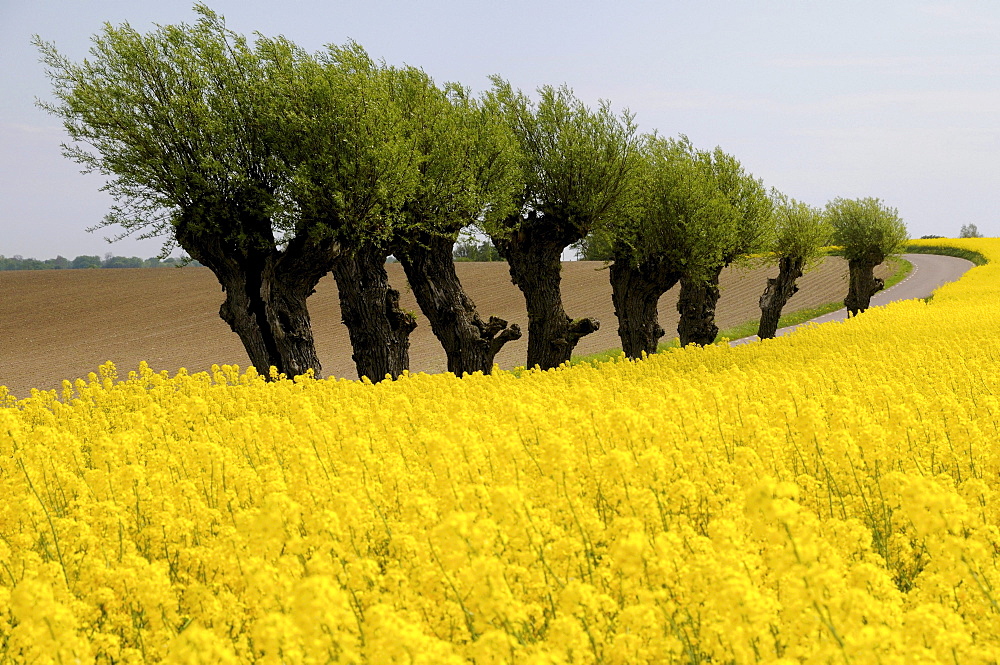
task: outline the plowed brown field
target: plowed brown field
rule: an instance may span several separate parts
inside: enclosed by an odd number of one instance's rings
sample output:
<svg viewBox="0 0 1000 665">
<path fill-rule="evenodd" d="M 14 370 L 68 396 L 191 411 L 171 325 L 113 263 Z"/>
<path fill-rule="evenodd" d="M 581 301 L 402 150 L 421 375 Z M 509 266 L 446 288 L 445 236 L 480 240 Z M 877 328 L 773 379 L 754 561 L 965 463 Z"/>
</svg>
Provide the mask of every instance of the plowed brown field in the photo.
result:
<svg viewBox="0 0 1000 665">
<path fill-rule="evenodd" d="M 123 375 L 145 359 L 155 370 L 205 370 L 215 363 L 248 366 L 248 358 L 238 338 L 217 315 L 223 296 L 214 275 L 206 268 L 189 267 L 181 269 L 139 269 L 0 271 L 0 385 L 5 385 L 18 397 L 28 396 L 31 388 L 58 389 L 62 380 L 83 377 L 110 359 Z M 607 273 L 602 262 L 568 262 L 563 264 L 563 289 L 566 311 L 571 317 L 594 316 L 602 322 L 601 330 L 582 339 L 575 352 L 580 355 L 620 347 Z M 525 363 L 527 319 L 522 295 L 511 282 L 505 263 L 458 263 L 459 276 L 483 316 L 496 315 L 521 325 L 526 337 L 506 345 L 496 360 L 502 367 L 509 368 Z M 318 351 L 326 375 L 356 378 L 347 331 L 341 322 L 335 281 L 329 276 L 323 279 L 309 302 Z M 728 269 L 722 275 L 722 293 L 717 312 L 717 324 L 723 329 L 759 317 L 758 299 L 775 267 L 750 270 Z M 800 290 L 786 306 L 785 313 L 841 299 L 846 295 L 846 261 L 832 256 L 800 280 Z M 418 328 L 411 334 L 411 371 L 440 372 L 446 368 L 445 355 L 423 315 L 418 315 Z M 670 338 L 677 324 L 676 287 L 660 300 L 660 321 Z M 401 290 L 401 307 L 419 311 L 398 263 L 388 265 L 391 283 Z M 879 269 L 884 277 L 892 270 L 883 264 Z"/>
</svg>

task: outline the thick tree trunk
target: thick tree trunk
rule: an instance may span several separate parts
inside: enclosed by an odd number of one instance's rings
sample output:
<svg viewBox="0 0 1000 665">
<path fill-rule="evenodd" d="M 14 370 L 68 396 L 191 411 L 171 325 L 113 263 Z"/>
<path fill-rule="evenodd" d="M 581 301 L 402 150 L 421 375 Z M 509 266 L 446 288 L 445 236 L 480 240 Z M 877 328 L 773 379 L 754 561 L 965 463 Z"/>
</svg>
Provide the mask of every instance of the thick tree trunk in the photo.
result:
<svg viewBox="0 0 1000 665">
<path fill-rule="evenodd" d="M 322 370 L 316 351 L 305 299 L 313 292 L 313 285 L 282 280 L 274 274 L 274 260 L 265 260 L 259 263 L 240 264 L 242 269 L 217 275 L 226 293 L 226 299 L 220 308 L 220 316 L 240 338 L 256 370 L 267 378 L 272 367 L 289 377 L 305 374 L 310 368 L 319 377 Z"/>
<path fill-rule="evenodd" d="M 342 253 L 334 262 L 332 272 L 337 283 L 343 321 L 348 329 L 353 351 L 353 355 L 359 378 L 366 377 L 375 383 L 387 377 L 396 378 L 409 368 L 409 335 L 416 326 L 414 315 L 399 309 L 399 292 L 390 287 L 385 267 L 386 251 L 370 245 L 365 245 L 352 251 Z"/>
<path fill-rule="evenodd" d="M 281 252 L 274 247 L 268 218 L 253 218 L 245 212 L 245 228 L 258 227 L 259 237 L 256 247 L 226 240 L 221 234 L 200 231 L 193 213 L 191 217 L 182 217 L 175 226 L 176 240 L 191 256 L 212 270 L 227 296 L 220 308 L 220 316 L 240 338 L 255 369 L 265 377 L 271 377 L 271 367 L 291 378 L 312 370 L 317 377 L 321 376 L 322 368 L 316 352 L 306 301 L 320 279 L 329 269 L 340 248 L 331 240 L 307 240 L 294 236 Z"/>
<path fill-rule="evenodd" d="M 874 277 L 874 269 L 881 261 L 876 262 L 859 260 L 850 260 L 849 265 L 849 292 L 844 302 L 850 316 L 854 316 L 868 308 L 873 295 L 884 288 L 884 279 Z"/>
<path fill-rule="evenodd" d="M 680 278 L 679 273 L 670 270 L 661 262 L 648 261 L 636 266 L 625 260 L 615 260 L 610 267 L 610 279 L 612 287 L 612 298 L 619 324 L 618 330 L 623 350 L 628 358 L 637 359 L 656 352 L 660 338 L 665 334 L 658 321 L 658 302 L 661 296 L 674 286 Z"/>
<path fill-rule="evenodd" d="M 476 372 L 491 373 L 496 355 L 506 342 L 521 338 L 521 330 L 517 324 L 510 325 L 503 319 L 493 316 L 485 323 L 479 315 L 474 303 L 464 291 L 456 272 L 453 254 L 454 241 L 449 237 L 425 234 L 397 249 L 396 253 L 419 305 L 446 353 L 448 370 L 458 376 Z"/>
<path fill-rule="evenodd" d="M 677 308 L 680 315 L 678 330 L 681 347 L 693 344 L 705 346 L 714 343 L 719 330 L 714 321 L 716 306 L 720 295 L 719 280 L 723 265 L 714 269 L 709 278 L 703 281 L 684 277 L 680 279 L 681 286 Z"/>
<path fill-rule="evenodd" d="M 792 296 L 798 291 L 797 280 L 803 273 L 804 258 L 798 257 L 781 257 L 779 261 L 779 272 L 777 277 L 769 279 L 765 290 L 759 300 L 759 306 L 761 310 L 761 317 L 758 330 L 758 338 L 763 339 L 769 339 L 775 336 L 782 310 Z"/>
<path fill-rule="evenodd" d="M 578 238 L 564 242 L 565 238 L 547 237 L 541 233 L 527 233 L 520 231 L 511 238 L 493 238 L 494 242 L 501 254 L 508 262 L 512 280 L 524 294 L 529 320 L 527 366 L 545 369 L 556 367 L 569 360 L 580 338 L 597 330 L 601 324 L 594 318 L 570 319 L 564 309 L 561 296 L 561 256 L 563 249 Z"/>
</svg>

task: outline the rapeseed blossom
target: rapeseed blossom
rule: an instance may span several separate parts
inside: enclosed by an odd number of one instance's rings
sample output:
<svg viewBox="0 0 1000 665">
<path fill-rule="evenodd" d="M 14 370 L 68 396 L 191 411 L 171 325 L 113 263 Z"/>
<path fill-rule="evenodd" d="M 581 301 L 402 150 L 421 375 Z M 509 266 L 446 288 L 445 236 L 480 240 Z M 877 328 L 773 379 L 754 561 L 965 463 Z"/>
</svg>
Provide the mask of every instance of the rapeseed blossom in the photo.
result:
<svg viewBox="0 0 1000 665">
<path fill-rule="evenodd" d="M 1000 240 L 939 241 L 980 252 L 993 262 L 938 290 L 930 302 L 911 300 L 758 344 L 673 350 L 642 360 L 488 376 L 412 375 L 381 384 L 305 377 L 269 382 L 228 365 L 199 374 L 155 372 L 145 365 L 121 379 L 112 365 L 57 392 L 37 392 L 15 403 L 0 403 L 0 662 L 329 663 L 997 663 L 1000 645 Z"/>
</svg>

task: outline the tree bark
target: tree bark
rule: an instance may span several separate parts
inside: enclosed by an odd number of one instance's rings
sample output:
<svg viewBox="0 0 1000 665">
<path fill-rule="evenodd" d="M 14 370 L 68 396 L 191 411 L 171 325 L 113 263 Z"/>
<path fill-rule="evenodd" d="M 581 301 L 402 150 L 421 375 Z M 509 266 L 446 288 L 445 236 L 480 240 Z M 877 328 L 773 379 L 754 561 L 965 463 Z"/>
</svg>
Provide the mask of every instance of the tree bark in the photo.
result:
<svg viewBox="0 0 1000 665">
<path fill-rule="evenodd" d="M 849 260 L 849 291 L 844 303 L 850 316 L 855 316 L 869 307 L 871 298 L 873 295 L 884 288 L 884 279 L 874 277 L 874 268 L 883 261 L 859 260 Z"/>
<path fill-rule="evenodd" d="M 636 266 L 626 260 L 615 260 L 610 267 L 610 279 L 612 287 L 612 298 L 619 324 L 618 330 L 624 353 L 630 359 L 640 359 L 644 353 L 648 355 L 655 353 L 664 332 L 658 321 L 658 300 L 680 280 L 680 274 L 672 270 L 661 261 L 648 261 Z"/>
<path fill-rule="evenodd" d="M 353 355 L 359 378 L 366 377 L 375 383 L 387 377 L 396 378 L 409 368 L 409 335 L 416 326 L 415 316 L 399 308 L 399 292 L 389 285 L 385 266 L 386 252 L 381 248 L 366 244 L 342 254 L 334 261 L 332 272 L 337 283 L 343 322 L 348 329 L 353 351 Z"/>
<path fill-rule="evenodd" d="M 724 265 L 714 269 L 707 280 L 694 280 L 686 276 L 680 279 L 681 286 L 677 308 L 680 315 L 678 330 L 681 347 L 693 344 L 704 346 L 714 343 L 719 330 L 714 321 L 716 306 L 720 295 L 719 280 Z"/>
<path fill-rule="evenodd" d="M 508 263 L 512 280 L 524 294 L 529 320 L 527 366 L 545 369 L 557 367 L 570 359 L 573 350 L 582 337 L 599 329 L 599 321 L 593 318 L 570 319 L 564 309 L 561 296 L 561 255 L 564 248 L 580 238 L 574 237 L 567 239 L 559 235 L 556 224 L 549 224 L 540 229 L 518 230 L 509 238 L 492 238 L 498 250 Z"/>
<path fill-rule="evenodd" d="M 312 285 L 283 280 L 275 273 L 273 260 L 266 260 L 259 262 L 246 262 L 237 270 L 217 275 L 227 296 L 220 308 L 220 316 L 241 339 L 256 370 L 267 378 L 272 367 L 288 377 L 301 375 L 312 369 L 317 376 L 321 375 L 322 368 L 316 352 L 306 300 L 313 291 Z"/>
<path fill-rule="evenodd" d="M 518 324 L 508 325 L 507 321 L 495 316 L 484 322 L 477 311 L 474 302 L 464 291 L 456 272 L 453 254 L 454 240 L 450 237 L 424 233 L 397 248 L 395 254 L 401 263 L 421 310 L 428 319 L 432 329 L 446 353 L 448 370 L 458 376 L 476 372 L 491 373 L 496 355 L 507 341 L 519 339 L 522 333 Z"/>
<path fill-rule="evenodd" d="M 294 236 L 283 250 L 275 249 L 270 230 L 270 221 L 263 218 L 245 223 L 248 228 L 258 227 L 258 243 L 241 243 L 225 239 L 222 233 L 202 233 L 193 217 L 181 217 L 175 226 L 175 236 L 179 244 L 194 258 L 212 270 L 227 296 L 220 308 L 220 316 L 240 338 L 255 369 L 264 377 L 270 378 L 272 366 L 279 373 L 291 377 L 302 375 L 311 369 L 317 377 L 321 376 L 322 368 L 316 352 L 306 301 L 320 279 L 330 268 L 340 249 L 332 240 L 307 240 Z"/>
<path fill-rule="evenodd" d="M 792 257 L 784 256 L 779 259 L 779 272 L 777 277 L 769 279 L 765 290 L 759 300 L 759 306 L 762 312 L 758 330 L 758 338 L 763 339 L 774 338 L 783 308 L 791 297 L 798 291 L 797 280 L 803 273 L 804 258 L 800 257 Z"/>
</svg>

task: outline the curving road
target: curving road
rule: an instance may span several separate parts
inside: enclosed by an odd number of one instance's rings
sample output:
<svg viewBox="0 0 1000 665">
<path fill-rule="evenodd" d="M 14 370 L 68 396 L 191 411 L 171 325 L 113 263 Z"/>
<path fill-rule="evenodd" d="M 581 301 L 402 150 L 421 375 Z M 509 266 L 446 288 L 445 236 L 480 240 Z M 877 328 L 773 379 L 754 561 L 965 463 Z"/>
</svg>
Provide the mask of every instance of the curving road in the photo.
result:
<svg viewBox="0 0 1000 665">
<path fill-rule="evenodd" d="M 914 266 L 911 273 L 903 280 L 892 287 L 873 296 L 870 306 L 882 306 L 894 301 L 929 297 L 940 286 L 957 280 L 975 264 L 967 260 L 949 256 L 929 254 L 906 254 L 902 256 Z M 832 312 L 811 320 L 809 323 L 822 323 L 830 321 L 841 321 L 847 318 L 847 308 Z M 758 341 L 757 335 L 730 342 L 734 345 Z M 798 325 L 778 329 L 776 335 L 780 336 L 791 333 Z"/>
</svg>

